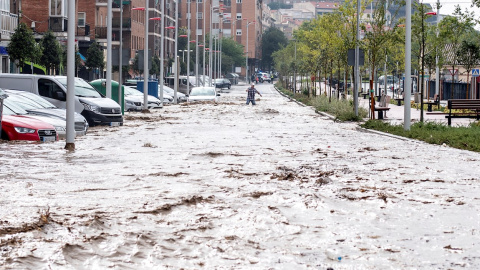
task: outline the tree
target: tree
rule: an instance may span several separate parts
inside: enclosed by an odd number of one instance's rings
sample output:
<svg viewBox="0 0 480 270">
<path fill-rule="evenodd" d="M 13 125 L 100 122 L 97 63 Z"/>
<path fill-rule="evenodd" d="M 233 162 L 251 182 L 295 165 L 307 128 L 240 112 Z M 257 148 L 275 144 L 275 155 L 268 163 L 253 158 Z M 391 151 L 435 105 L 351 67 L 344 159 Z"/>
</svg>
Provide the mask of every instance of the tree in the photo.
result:
<svg viewBox="0 0 480 270">
<path fill-rule="evenodd" d="M 59 43 L 51 31 L 46 32 L 41 41 L 42 56 L 40 58 L 40 64 L 46 67 L 48 76 L 51 74 L 51 70 L 55 70 L 60 67 L 62 51 Z"/>
<path fill-rule="evenodd" d="M 78 52 L 78 48 L 79 47 L 75 46 L 75 76 L 77 76 L 79 66 L 81 65 L 81 60 Z M 63 49 L 62 58 L 62 64 L 65 71 L 68 64 L 67 51 L 68 49 L 66 45 Z"/>
<path fill-rule="evenodd" d="M 288 41 L 284 33 L 277 28 L 273 27 L 269 27 L 265 32 L 262 37 L 262 65 L 263 69 L 270 70 L 273 64 L 273 60 L 272 56 L 273 52 L 274 52 L 287 45 Z"/>
<path fill-rule="evenodd" d="M 156 55 L 152 57 L 152 65 L 149 71 L 150 75 L 156 75 L 158 79 L 159 78 L 160 70 L 160 57 L 159 59 L 158 55 Z"/>
<path fill-rule="evenodd" d="M 87 51 L 86 61 L 85 64 L 86 67 L 93 70 L 98 69 L 102 70 L 104 68 L 105 64 L 104 58 L 103 51 L 102 47 L 95 40 L 90 46 Z"/>
<path fill-rule="evenodd" d="M 9 56 L 12 61 L 18 61 L 17 67 L 22 67 L 26 61 L 37 62 L 41 56 L 41 52 L 40 48 L 34 39 L 32 31 L 28 28 L 25 23 L 20 23 L 12 36 L 9 44 L 7 48 Z"/>
<path fill-rule="evenodd" d="M 447 60 L 452 67 L 453 73 L 455 74 L 455 68 L 458 64 L 457 54 L 456 53 L 459 49 L 462 41 L 466 33 L 473 30 L 473 13 L 466 12 L 462 12 L 460 7 L 458 4 L 455 9 L 454 16 L 449 16 L 443 19 L 440 23 L 440 36 L 445 43 L 450 45 L 450 50 L 454 52 L 452 59 Z M 452 89 L 450 98 L 453 99 L 453 91 Z M 454 81 L 455 75 L 453 75 L 452 81 Z"/>
<path fill-rule="evenodd" d="M 222 64 L 222 70 L 230 70 L 235 66 L 243 66 L 245 63 L 244 53 L 244 49 L 242 45 L 230 38 L 222 38 L 222 61 L 221 66 Z"/>
<path fill-rule="evenodd" d="M 478 63 L 480 59 L 480 47 L 478 44 L 478 33 L 472 38 L 463 40 L 457 53 L 457 57 L 466 70 L 467 74 L 467 86 L 466 99 L 470 98 L 469 97 L 469 88 L 470 82 L 469 78 L 470 72 Z"/>
</svg>

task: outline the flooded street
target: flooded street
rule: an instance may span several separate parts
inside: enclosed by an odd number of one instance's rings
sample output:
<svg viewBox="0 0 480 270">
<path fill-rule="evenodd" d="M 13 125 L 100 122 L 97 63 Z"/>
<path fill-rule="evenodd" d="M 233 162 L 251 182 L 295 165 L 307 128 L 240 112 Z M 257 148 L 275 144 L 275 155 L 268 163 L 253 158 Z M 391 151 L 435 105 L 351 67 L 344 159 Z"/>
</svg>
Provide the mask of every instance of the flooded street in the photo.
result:
<svg viewBox="0 0 480 270">
<path fill-rule="evenodd" d="M 86 136 L 77 138 L 75 153 L 63 151 L 64 141 L 44 144 L 13 142 L 0 142 L 0 269 L 328 269 L 480 269 L 479 245 L 480 241 L 480 154 L 362 131 L 356 123 L 339 123 L 284 98 L 269 84 L 261 84 L 257 87 L 262 94 L 254 107 L 245 105 L 246 86 L 235 86 L 222 96 L 219 104 L 186 104 L 166 106 L 149 114 L 126 113 L 124 127 L 92 127 Z"/>
</svg>

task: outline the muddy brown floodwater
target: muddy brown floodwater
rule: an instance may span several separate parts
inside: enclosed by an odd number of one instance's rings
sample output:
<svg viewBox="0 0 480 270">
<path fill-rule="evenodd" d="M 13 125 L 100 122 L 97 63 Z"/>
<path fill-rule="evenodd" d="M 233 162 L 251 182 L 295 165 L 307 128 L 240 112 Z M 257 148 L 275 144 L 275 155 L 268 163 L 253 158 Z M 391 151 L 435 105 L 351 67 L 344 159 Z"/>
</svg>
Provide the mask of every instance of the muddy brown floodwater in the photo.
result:
<svg viewBox="0 0 480 270">
<path fill-rule="evenodd" d="M 362 131 L 355 123 L 335 122 L 278 94 L 270 84 L 256 86 L 263 95 L 254 107 L 245 105 L 245 86 L 236 86 L 228 93 L 222 93 L 220 104 L 201 103 L 166 106 L 149 114 L 127 113 L 124 127 L 92 127 L 86 136 L 77 138 L 75 152 L 65 152 L 63 141 L 48 144 L 0 142 L 0 269 L 328 269 L 480 269 L 478 250 L 480 241 L 479 190 L 480 154 Z"/>
</svg>

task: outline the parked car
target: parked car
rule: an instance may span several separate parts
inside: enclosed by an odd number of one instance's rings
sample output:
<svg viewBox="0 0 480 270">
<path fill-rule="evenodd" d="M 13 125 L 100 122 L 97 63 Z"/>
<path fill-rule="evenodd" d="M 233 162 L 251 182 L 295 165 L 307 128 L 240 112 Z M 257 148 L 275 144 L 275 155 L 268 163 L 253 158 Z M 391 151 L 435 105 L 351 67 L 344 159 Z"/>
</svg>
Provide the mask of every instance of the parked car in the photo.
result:
<svg viewBox="0 0 480 270">
<path fill-rule="evenodd" d="M 209 101 L 218 102 L 219 100 L 220 94 L 217 93 L 215 87 L 193 87 L 188 98 L 189 102 L 204 101 Z"/>
<path fill-rule="evenodd" d="M 125 98 L 130 97 L 134 98 L 142 102 L 142 106 L 143 105 L 144 99 L 144 94 L 143 92 L 129 86 L 124 86 L 124 90 Z M 147 97 L 148 104 L 148 108 L 161 108 L 162 106 L 162 102 L 157 98 L 153 96 L 149 95 Z"/>
<path fill-rule="evenodd" d="M 165 93 L 172 98 L 172 102 L 173 101 L 174 93 L 174 89 L 171 88 L 167 86 L 163 86 L 164 94 L 164 99 L 165 97 Z M 179 102 L 186 102 L 188 96 L 178 91 L 177 92 L 177 97 Z M 160 90 L 160 85 L 159 87 L 159 92 Z"/>
<path fill-rule="evenodd" d="M 259 82 L 263 82 L 262 83 L 265 81 L 270 83 L 271 81 L 271 79 L 270 74 L 261 72 L 257 74 L 257 76 L 259 80 Z"/>
<path fill-rule="evenodd" d="M 39 120 L 47 123 L 52 125 L 56 131 L 57 136 L 62 139 L 66 137 L 66 121 L 57 118 L 53 118 L 45 116 L 30 114 L 24 109 L 23 109 L 21 105 L 15 103 L 15 102 L 10 95 L 8 99 L 4 100 L 3 109 L 5 114 L 13 115 L 17 115 L 31 118 Z"/>
<path fill-rule="evenodd" d="M 54 118 L 57 118 L 61 120 L 66 121 L 66 110 L 55 107 L 54 105 L 41 97 L 32 93 L 23 91 L 15 90 L 5 90 L 9 95 L 10 100 L 25 110 L 30 114 Z M 75 112 L 74 117 L 75 124 L 74 124 L 76 136 L 81 136 L 85 135 L 89 127 L 87 120 L 80 114 Z"/>
<path fill-rule="evenodd" d="M 18 140 L 39 141 L 46 142 L 53 141 L 57 141 L 58 137 L 55 128 L 50 124 L 37 119 L 26 117 L 16 115 L 7 108 L 3 108 L 5 113 L 2 118 L 2 125 L 1 138 L 7 140 Z"/>
<path fill-rule="evenodd" d="M 215 79 L 213 83 L 216 88 L 220 88 L 221 89 L 225 88 L 229 89 L 231 88 L 231 84 L 230 80 L 223 78 L 217 78 L 219 79 Z"/>
<path fill-rule="evenodd" d="M 109 125 L 123 125 L 123 118 L 120 105 L 111 99 L 105 97 L 89 84 L 81 78 L 74 78 L 74 89 L 70 89 L 75 92 L 75 111 L 82 114 L 87 120 L 90 126 L 102 124 Z M 67 80 L 66 76 L 31 75 L 29 74 L 16 74 L 2 73 L 0 76 L 0 88 L 19 90 L 30 92 L 41 96 L 55 105 L 60 108 L 66 108 Z"/>
<path fill-rule="evenodd" d="M 124 104 L 125 102 L 124 110 L 128 111 L 135 110 L 142 110 L 144 101 L 143 92 L 136 89 L 136 81 L 135 86 L 131 86 L 123 85 L 124 95 Z M 162 106 L 160 100 L 154 96 L 148 95 L 148 108 L 161 108 Z M 89 83 L 95 87 L 104 87 L 106 83 L 106 79 L 97 79 Z M 118 88 L 118 82 L 111 80 L 112 84 L 116 84 Z M 138 103 L 141 102 L 141 105 Z M 101 89 L 96 89 L 99 90 Z"/>
</svg>

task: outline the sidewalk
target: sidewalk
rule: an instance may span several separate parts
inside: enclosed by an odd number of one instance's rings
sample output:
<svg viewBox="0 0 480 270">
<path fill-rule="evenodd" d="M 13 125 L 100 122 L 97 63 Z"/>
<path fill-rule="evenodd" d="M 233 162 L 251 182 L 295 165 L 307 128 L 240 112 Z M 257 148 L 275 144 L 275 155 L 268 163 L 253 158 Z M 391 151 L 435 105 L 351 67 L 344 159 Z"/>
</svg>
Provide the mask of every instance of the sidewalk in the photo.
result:
<svg viewBox="0 0 480 270">
<path fill-rule="evenodd" d="M 390 109 L 386 114 L 383 121 L 387 121 L 392 124 L 398 125 L 404 123 L 405 105 L 399 106 L 395 104 L 387 104 Z M 444 118 L 446 114 L 441 114 L 442 112 L 437 111 L 429 112 L 426 110 L 424 110 L 424 121 L 437 122 L 437 123 L 448 124 L 448 119 Z M 468 126 L 472 122 L 476 121 L 475 119 L 467 118 L 453 118 L 452 121 L 452 126 Z M 411 108 L 410 113 L 411 123 L 419 122 L 420 120 L 421 109 Z M 364 108 L 369 109 L 369 99 L 364 99 L 363 97 L 359 97 L 359 106 Z M 441 101 L 441 106 L 446 106 L 446 101 Z M 378 119 L 378 112 L 375 112 L 375 119 Z M 413 101 L 413 95 L 411 100 Z M 391 92 L 389 94 L 391 97 Z"/>
<path fill-rule="evenodd" d="M 392 124 L 398 125 L 404 123 L 404 105 L 400 106 L 393 104 L 388 104 L 390 109 L 386 114 L 383 121 L 386 121 Z M 448 124 L 448 119 L 444 118 L 446 114 L 442 114 L 438 111 L 428 112 L 424 109 L 424 121 L 437 122 L 437 123 Z M 467 126 L 471 123 L 476 121 L 476 119 L 464 118 L 453 118 L 452 121 L 452 126 Z M 412 124 L 420 121 L 420 116 L 421 112 L 420 109 L 411 108 L 410 115 Z M 364 108 L 369 109 L 369 99 L 364 99 L 362 95 L 358 98 L 359 106 Z M 329 86 L 323 82 L 319 83 L 317 81 L 317 94 L 319 94 L 318 87 L 320 86 L 323 94 L 326 88 L 328 93 Z M 441 105 L 445 107 L 447 103 L 445 100 L 440 101 Z M 375 112 L 375 119 L 378 119 L 378 112 Z M 392 92 L 388 90 L 388 95 L 392 97 Z M 413 102 L 414 98 L 412 93 L 411 99 Z M 298 89 L 301 84 L 297 84 Z M 352 98 L 352 96 L 350 95 L 347 97 Z"/>
</svg>

